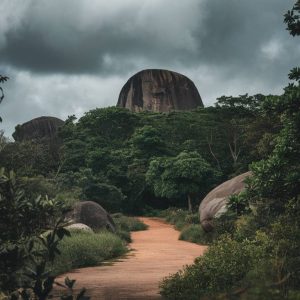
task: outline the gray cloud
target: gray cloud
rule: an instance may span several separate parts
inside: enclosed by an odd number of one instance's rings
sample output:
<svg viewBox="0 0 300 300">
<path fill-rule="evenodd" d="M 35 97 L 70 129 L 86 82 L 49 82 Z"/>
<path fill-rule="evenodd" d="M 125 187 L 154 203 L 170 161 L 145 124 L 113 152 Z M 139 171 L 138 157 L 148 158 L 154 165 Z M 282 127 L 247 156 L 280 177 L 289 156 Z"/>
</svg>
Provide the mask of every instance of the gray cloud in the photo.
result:
<svg viewBox="0 0 300 300">
<path fill-rule="evenodd" d="M 280 93 L 287 82 L 287 74 L 292 67 L 298 64 L 300 52 L 299 41 L 288 34 L 283 23 L 283 15 L 293 4 L 294 0 L 225 0 L 188 0 L 184 1 L 164 0 L 115 0 L 105 1 L 99 0 L 79 1 L 67 0 L 27 0 L 21 2 L 17 0 L 1 0 L 0 11 L 5 12 L 0 21 L 0 72 L 10 76 L 10 81 L 4 85 L 6 97 L 0 108 L 4 121 L 1 125 L 10 134 L 15 125 L 41 115 L 55 115 L 62 118 L 75 113 L 79 116 L 88 109 L 116 104 L 119 91 L 130 75 L 142 69 L 149 68 L 163 68 L 173 70 L 187 75 L 195 82 L 206 105 L 213 104 L 215 98 L 224 94 L 233 95 L 247 93 Z"/>
<path fill-rule="evenodd" d="M 135 59 L 142 59 L 162 61 L 173 56 L 175 60 L 179 57 L 188 57 L 196 41 L 191 35 L 191 30 L 195 27 L 192 20 L 197 18 L 198 5 L 196 0 L 188 0 L 188 4 L 181 2 L 175 3 L 171 0 L 157 1 L 127 1 L 131 4 L 124 5 L 124 1 L 116 0 L 110 1 L 111 8 L 99 1 L 41 1 L 31 1 L 25 11 L 25 15 L 19 26 L 6 29 L 5 43 L 0 49 L 2 60 L 17 67 L 37 72 L 84 73 L 103 73 L 126 72 L 129 66 L 135 64 Z"/>
</svg>

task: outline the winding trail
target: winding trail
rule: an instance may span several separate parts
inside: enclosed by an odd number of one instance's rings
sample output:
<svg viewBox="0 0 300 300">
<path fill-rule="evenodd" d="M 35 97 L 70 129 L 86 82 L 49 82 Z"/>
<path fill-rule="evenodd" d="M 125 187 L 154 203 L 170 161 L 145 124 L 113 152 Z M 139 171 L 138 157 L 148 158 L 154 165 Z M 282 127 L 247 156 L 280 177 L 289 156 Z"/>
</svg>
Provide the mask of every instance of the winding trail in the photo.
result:
<svg viewBox="0 0 300 300">
<path fill-rule="evenodd" d="M 78 286 L 87 288 L 87 295 L 92 296 L 92 300 L 143 299 L 161 299 L 159 292 L 159 283 L 163 278 L 171 273 L 174 273 L 187 264 L 191 264 L 195 258 L 203 254 L 206 247 L 178 240 L 179 232 L 175 230 L 172 226 L 159 219 L 142 217 L 141 220 L 150 227 L 146 231 L 132 232 L 132 238 L 133 242 L 129 245 L 132 250 L 126 257 L 117 261 L 110 265 L 78 269 L 63 275 L 77 280 Z"/>
</svg>

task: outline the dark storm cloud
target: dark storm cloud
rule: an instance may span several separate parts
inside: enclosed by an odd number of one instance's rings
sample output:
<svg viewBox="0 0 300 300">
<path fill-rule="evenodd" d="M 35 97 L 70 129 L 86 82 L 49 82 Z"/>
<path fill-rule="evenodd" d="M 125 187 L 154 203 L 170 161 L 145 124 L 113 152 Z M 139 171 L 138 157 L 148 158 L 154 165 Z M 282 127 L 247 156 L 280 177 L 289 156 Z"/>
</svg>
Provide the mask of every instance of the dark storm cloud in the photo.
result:
<svg viewBox="0 0 300 300">
<path fill-rule="evenodd" d="M 206 105 L 214 103 L 217 96 L 225 94 L 230 95 L 262 93 L 280 93 L 288 81 L 287 76 L 290 69 L 298 64 L 300 53 L 299 39 L 290 37 L 283 23 L 283 14 L 292 7 L 294 0 L 128 0 L 76 0 L 1 0 L 0 5 L 1 16 L 0 23 L 0 72 L 11 77 L 10 81 L 5 86 L 6 97 L 0 108 L 4 121 L 1 126 L 11 133 L 14 124 L 20 123 L 41 115 L 54 115 L 63 118 L 74 113 L 80 116 L 84 112 L 97 106 L 102 107 L 116 104 L 119 91 L 130 75 L 146 68 L 163 68 L 173 70 L 189 76 L 195 83 Z"/>
<path fill-rule="evenodd" d="M 224 67 L 229 71 L 251 73 L 259 70 L 266 65 L 272 70 L 274 65 L 270 62 L 275 61 L 277 68 L 281 68 L 290 63 L 294 64 L 299 54 L 299 42 L 289 36 L 283 23 L 283 15 L 286 11 L 292 5 L 293 1 L 262 0 L 240 1 L 234 0 L 222 1 L 223 6 L 218 0 L 206 1 L 204 9 L 205 13 L 204 31 L 200 29 L 193 33 L 195 38 L 199 43 L 199 56 L 208 64 L 218 65 L 220 67 Z M 273 43 L 273 48 L 272 45 L 267 49 L 269 43 Z"/>
<path fill-rule="evenodd" d="M 122 68 L 127 70 L 137 60 L 142 59 L 162 61 L 167 58 L 175 60 L 181 57 L 186 58 L 190 51 L 189 38 L 189 32 L 193 27 L 192 22 L 189 18 L 190 12 L 195 19 L 195 13 L 192 9 L 198 7 L 197 1 L 190 0 L 188 5 L 181 3 L 175 4 L 171 0 L 146 2 L 140 1 L 128 1 L 128 5 L 121 5 L 122 1 L 111 1 L 115 11 L 106 16 L 106 4 L 102 13 L 101 1 L 53 1 L 49 4 L 45 1 L 31 1 L 23 16 L 23 21 L 16 27 L 7 30 L 5 44 L 0 50 L 2 61 L 20 68 L 39 72 L 84 73 L 100 72 L 105 73 L 122 72 Z M 89 22 L 89 13 L 94 13 L 91 18 L 93 22 Z M 71 7 L 72 13 L 66 13 Z M 93 3 L 95 7 L 95 12 L 93 12 Z"/>
<path fill-rule="evenodd" d="M 162 1 L 143 1 L 128 1 L 128 6 L 120 1 L 111 1 L 112 9 L 101 1 L 41 1 L 29 1 L 20 24 L 8 29 L 5 34 L 6 38 L 5 45 L 0 48 L 1 62 L 34 72 L 63 73 L 94 73 L 113 74 L 125 72 L 137 65 L 140 60 L 158 64 L 191 66 L 202 63 L 228 67 L 238 71 L 245 69 L 252 70 L 256 63 L 268 62 L 267 58 L 262 56 L 261 47 L 271 39 L 280 38 L 279 42 L 290 45 L 289 59 L 293 60 L 295 52 L 291 49 L 294 45 L 284 29 L 282 14 L 290 7 L 293 1 L 271 0 L 231 0 L 175 1 L 166 0 Z"/>
</svg>

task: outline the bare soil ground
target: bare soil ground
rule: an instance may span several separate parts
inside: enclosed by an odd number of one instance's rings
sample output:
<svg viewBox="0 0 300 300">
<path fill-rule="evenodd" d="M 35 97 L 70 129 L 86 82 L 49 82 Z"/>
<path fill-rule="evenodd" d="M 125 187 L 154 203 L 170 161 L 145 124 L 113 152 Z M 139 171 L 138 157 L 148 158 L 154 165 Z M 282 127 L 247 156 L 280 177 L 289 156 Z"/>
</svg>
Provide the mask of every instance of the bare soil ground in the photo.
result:
<svg viewBox="0 0 300 300">
<path fill-rule="evenodd" d="M 76 279 L 78 288 L 85 287 L 88 291 L 87 295 L 92 296 L 92 300 L 143 299 L 161 299 L 159 292 L 159 282 L 166 276 L 177 271 L 185 265 L 193 263 L 194 259 L 199 256 L 205 251 L 206 247 L 183 241 L 178 241 L 179 232 L 175 230 L 172 226 L 159 219 L 142 217 L 141 220 L 150 227 L 145 231 L 133 232 L 132 237 L 133 241 L 130 245 L 132 251 L 124 258 L 107 265 L 96 267 L 85 268 L 74 270 L 67 274 L 64 274 L 61 278 L 67 276 L 72 279 Z"/>
</svg>

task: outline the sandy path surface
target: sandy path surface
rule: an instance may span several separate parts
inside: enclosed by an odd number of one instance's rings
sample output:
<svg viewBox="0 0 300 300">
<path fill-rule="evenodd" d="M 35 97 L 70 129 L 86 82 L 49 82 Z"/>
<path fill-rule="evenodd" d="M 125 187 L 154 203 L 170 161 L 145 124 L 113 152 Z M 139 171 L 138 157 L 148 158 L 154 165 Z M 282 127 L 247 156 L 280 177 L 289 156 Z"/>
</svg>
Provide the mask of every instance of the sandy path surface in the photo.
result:
<svg viewBox="0 0 300 300">
<path fill-rule="evenodd" d="M 130 245 L 131 250 L 125 258 L 115 262 L 111 265 L 78 269 L 64 275 L 72 279 L 76 279 L 78 287 L 85 287 L 89 296 L 94 300 L 141 299 L 161 299 L 159 292 L 159 282 L 166 276 L 177 271 L 183 266 L 187 264 L 191 264 L 195 258 L 203 253 L 206 247 L 178 240 L 179 232 L 173 229 L 171 225 L 165 223 L 161 220 L 153 218 L 141 218 L 141 220 L 150 227 L 145 231 L 133 232 L 132 237 L 133 241 Z"/>
</svg>

